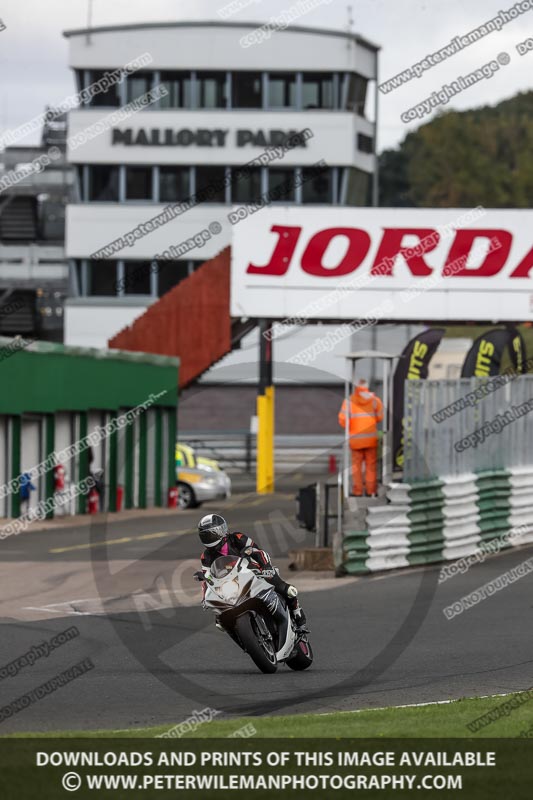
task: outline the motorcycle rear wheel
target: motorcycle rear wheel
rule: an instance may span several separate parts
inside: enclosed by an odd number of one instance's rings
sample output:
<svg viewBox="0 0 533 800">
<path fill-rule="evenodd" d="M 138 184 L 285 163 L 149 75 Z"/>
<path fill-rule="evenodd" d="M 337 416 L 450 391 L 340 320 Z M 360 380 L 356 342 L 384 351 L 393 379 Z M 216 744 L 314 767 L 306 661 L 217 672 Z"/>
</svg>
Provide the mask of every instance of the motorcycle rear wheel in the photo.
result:
<svg viewBox="0 0 533 800">
<path fill-rule="evenodd" d="M 237 618 L 235 625 L 237 634 L 245 650 L 260 670 L 264 673 L 274 673 L 277 669 L 277 661 L 273 646 L 270 653 L 266 648 L 260 637 L 259 632 L 256 632 L 251 615 L 247 613 Z"/>
</svg>

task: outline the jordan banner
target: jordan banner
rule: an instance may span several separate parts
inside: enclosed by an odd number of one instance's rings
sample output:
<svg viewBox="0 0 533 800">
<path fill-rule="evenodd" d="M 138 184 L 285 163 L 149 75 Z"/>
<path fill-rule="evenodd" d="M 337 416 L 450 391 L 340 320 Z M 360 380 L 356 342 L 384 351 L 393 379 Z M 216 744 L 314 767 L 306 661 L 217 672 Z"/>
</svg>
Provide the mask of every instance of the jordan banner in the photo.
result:
<svg viewBox="0 0 533 800">
<path fill-rule="evenodd" d="M 504 329 L 494 329 L 484 333 L 475 340 L 471 348 L 467 354 L 462 368 L 461 377 L 488 377 L 498 375 L 500 372 L 501 361 L 505 348 L 510 342 L 510 335 L 508 330 Z"/>
<path fill-rule="evenodd" d="M 419 334 L 408 343 L 401 356 L 395 371 L 393 383 L 393 439 L 394 467 L 398 469 L 403 469 L 403 428 L 404 406 L 404 383 L 406 379 L 427 379 L 429 364 L 440 343 L 445 332 L 445 329 L 433 328 Z"/>
</svg>

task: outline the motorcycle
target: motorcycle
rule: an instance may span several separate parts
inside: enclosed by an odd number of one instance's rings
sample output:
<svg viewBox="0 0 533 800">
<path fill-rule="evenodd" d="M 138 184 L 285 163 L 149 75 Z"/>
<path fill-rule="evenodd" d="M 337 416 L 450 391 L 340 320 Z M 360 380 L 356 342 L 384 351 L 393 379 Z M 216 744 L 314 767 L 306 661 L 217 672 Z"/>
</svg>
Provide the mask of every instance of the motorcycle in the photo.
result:
<svg viewBox="0 0 533 800">
<path fill-rule="evenodd" d="M 205 589 L 203 608 L 213 610 L 217 616 L 216 625 L 229 634 L 242 650 L 248 654 L 260 670 L 265 673 L 275 673 L 279 663 L 285 663 L 293 670 L 305 670 L 313 663 L 313 653 L 306 633 L 299 633 L 287 607 L 286 602 L 264 578 L 273 576 L 271 571 L 258 569 L 247 557 L 219 556 L 204 573 Z"/>
</svg>

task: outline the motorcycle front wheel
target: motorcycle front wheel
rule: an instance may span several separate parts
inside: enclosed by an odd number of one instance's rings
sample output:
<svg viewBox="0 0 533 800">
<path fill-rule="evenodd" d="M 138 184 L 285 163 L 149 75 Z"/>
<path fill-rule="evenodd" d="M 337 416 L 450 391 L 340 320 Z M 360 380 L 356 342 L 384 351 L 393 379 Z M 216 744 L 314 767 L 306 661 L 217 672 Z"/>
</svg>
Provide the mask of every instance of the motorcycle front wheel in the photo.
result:
<svg viewBox="0 0 533 800">
<path fill-rule="evenodd" d="M 266 640 L 261 633 L 258 628 L 253 617 L 248 613 L 237 618 L 235 625 L 236 631 L 245 651 L 252 659 L 258 668 L 264 673 L 274 673 L 277 669 L 277 663 L 276 656 L 272 640 Z"/>
<path fill-rule="evenodd" d="M 298 643 L 296 654 L 290 659 L 286 661 L 287 666 L 296 671 L 301 671 L 310 667 L 313 662 L 313 652 L 310 644 L 308 640 L 302 640 Z"/>
</svg>

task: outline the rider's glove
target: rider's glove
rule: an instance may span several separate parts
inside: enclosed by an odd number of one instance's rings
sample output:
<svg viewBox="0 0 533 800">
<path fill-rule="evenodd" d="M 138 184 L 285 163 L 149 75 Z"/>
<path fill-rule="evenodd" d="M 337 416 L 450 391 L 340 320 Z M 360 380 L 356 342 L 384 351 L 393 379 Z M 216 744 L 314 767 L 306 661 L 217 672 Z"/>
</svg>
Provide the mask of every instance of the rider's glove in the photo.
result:
<svg viewBox="0 0 533 800">
<path fill-rule="evenodd" d="M 197 581 L 200 582 L 204 582 L 205 580 L 205 575 L 203 571 L 202 570 L 198 570 L 193 574 L 193 578 Z"/>
<path fill-rule="evenodd" d="M 269 567 L 264 567 L 254 562 L 254 565 L 249 565 L 249 569 L 253 572 L 258 576 L 265 578 L 272 578 L 276 576 L 276 572 L 273 568 Z"/>
</svg>

